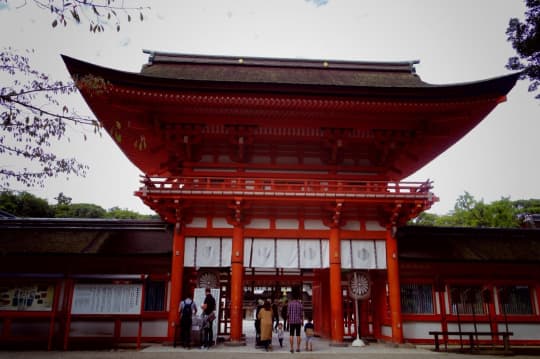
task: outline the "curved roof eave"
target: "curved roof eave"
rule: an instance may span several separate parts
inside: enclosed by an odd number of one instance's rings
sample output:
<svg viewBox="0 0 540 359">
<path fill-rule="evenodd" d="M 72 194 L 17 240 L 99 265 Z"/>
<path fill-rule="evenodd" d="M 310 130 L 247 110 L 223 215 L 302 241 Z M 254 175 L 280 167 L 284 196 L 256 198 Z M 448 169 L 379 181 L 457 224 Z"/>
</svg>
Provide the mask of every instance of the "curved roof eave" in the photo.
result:
<svg viewBox="0 0 540 359">
<path fill-rule="evenodd" d="M 403 86 L 398 83 L 386 82 L 378 84 L 349 84 L 343 85 L 327 82 L 306 84 L 256 81 L 229 81 L 222 78 L 208 79 L 182 79 L 122 71 L 96 65 L 64 55 L 61 56 L 72 77 L 91 75 L 102 77 L 114 85 L 169 91 L 176 90 L 239 92 L 258 92 L 280 94 L 315 95 L 326 96 L 361 96 L 395 98 L 406 98 L 431 101 L 439 99 L 445 101 L 459 99 L 485 97 L 497 97 L 504 96 L 512 89 L 521 73 L 514 73 L 479 81 L 451 84 L 435 85 L 422 82 L 414 86 Z"/>
</svg>

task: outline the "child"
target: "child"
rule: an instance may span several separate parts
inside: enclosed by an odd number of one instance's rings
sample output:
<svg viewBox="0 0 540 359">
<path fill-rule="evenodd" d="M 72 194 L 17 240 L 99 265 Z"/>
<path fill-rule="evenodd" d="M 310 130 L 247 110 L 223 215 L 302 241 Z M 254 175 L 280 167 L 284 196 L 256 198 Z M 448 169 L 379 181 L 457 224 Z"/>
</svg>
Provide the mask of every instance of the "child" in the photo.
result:
<svg viewBox="0 0 540 359">
<path fill-rule="evenodd" d="M 314 326 L 310 317 L 307 317 L 307 322 L 304 327 L 305 335 L 306 339 L 305 350 L 308 351 L 312 351 L 312 345 L 314 333 Z"/>
<path fill-rule="evenodd" d="M 277 332 L 277 336 L 281 349 L 283 346 L 284 332 L 283 325 L 281 322 L 278 322 L 278 324 L 275 330 L 276 334 Z"/>
</svg>

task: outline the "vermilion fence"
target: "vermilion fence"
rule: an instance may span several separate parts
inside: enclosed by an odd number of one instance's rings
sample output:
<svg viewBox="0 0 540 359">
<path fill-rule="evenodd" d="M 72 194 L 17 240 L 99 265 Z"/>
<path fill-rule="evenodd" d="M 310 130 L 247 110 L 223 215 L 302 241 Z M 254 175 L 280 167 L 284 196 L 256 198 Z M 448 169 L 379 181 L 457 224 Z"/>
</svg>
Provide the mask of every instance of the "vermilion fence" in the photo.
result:
<svg viewBox="0 0 540 359">
<path fill-rule="evenodd" d="M 260 196 L 294 196 L 317 197 L 402 197 L 419 198 L 434 197 L 431 191 L 432 185 L 431 181 L 419 182 L 356 181 L 318 179 L 297 179 L 213 177 L 172 177 L 168 178 L 156 177 L 144 177 L 141 181 L 143 187 L 139 190 L 143 195 L 151 193 L 158 194 L 179 194 L 194 195 L 198 194 Z"/>
</svg>

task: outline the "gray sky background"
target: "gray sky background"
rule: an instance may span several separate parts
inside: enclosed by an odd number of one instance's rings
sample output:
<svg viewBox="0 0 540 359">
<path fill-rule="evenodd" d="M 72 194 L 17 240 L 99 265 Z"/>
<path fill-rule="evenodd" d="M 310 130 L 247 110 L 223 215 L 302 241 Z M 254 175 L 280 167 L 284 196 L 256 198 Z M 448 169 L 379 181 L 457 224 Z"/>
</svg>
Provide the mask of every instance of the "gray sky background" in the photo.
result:
<svg viewBox="0 0 540 359">
<path fill-rule="evenodd" d="M 88 21 L 79 26 L 69 22 L 67 28 L 52 29 L 53 19 L 48 11 L 37 9 L 30 0 L 23 7 L 24 0 L 9 0 L 7 5 L 0 2 L 0 47 L 10 46 L 17 49 L 36 49 L 32 59 L 35 66 L 58 78 L 67 79 L 68 74 L 59 56 L 63 54 L 115 69 L 138 72 L 147 59 L 143 49 L 181 53 L 323 59 L 387 61 L 421 60 L 416 69 L 423 81 L 440 84 L 475 81 L 509 73 L 504 66 L 514 51 L 506 40 L 505 31 L 510 17 L 522 17 L 525 9 L 524 2 L 515 0 L 402 0 L 398 1 L 328 0 L 244 0 L 198 0 L 194 1 L 164 0 L 147 1 L 151 9 L 145 12 L 145 20 L 122 21 L 120 33 L 113 26 L 104 33 L 90 34 Z M 429 212 L 443 214 L 452 209 L 458 196 L 466 191 L 488 203 L 509 196 L 512 200 L 540 198 L 540 169 L 537 163 L 537 146 L 540 129 L 540 102 L 527 92 L 528 82 L 523 80 L 511 91 L 506 102 L 499 105 L 485 120 L 451 148 L 407 180 L 416 181 L 434 180 L 434 193 L 441 199 Z M 86 178 L 58 178 L 47 181 L 45 188 L 33 188 L 28 191 L 55 204 L 54 198 L 61 192 L 72 198 L 74 203 L 95 203 L 107 209 L 116 206 L 144 213 L 151 213 L 133 193 L 139 186 L 140 171 L 135 168 L 106 134 L 101 138 L 91 136 L 84 142 L 82 129 L 73 128 L 70 142 L 55 144 L 58 150 L 80 159 L 91 167 Z M 90 112 L 81 98 L 74 100 L 83 111 Z M 0 165 L 17 165 L 8 159 L 0 157 Z"/>
</svg>

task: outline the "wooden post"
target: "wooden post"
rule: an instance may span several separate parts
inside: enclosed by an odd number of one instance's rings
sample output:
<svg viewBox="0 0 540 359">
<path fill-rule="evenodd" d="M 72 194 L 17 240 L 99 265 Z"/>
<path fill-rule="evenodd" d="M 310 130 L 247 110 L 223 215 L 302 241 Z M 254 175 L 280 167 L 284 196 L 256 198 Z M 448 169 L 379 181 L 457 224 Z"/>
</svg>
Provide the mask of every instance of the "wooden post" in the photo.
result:
<svg viewBox="0 0 540 359">
<path fill-rule="evenodd" d="M 389 300 L 392 328 L 392 341 L 396 343 L 403 343 L 403 334 L 400 295 L 399 267 L 397 242 L 393 232 L 395 227 L 387 229 L 386 242 L 387 268 Z"/>
<path fill-rule="evenodd" d="M 330 229 L 329 243 L 330 255 L 330 295 L 331 329 L 331 338 L 334 343 L 342 343 L 344 334 L 344 326 L 341 279 L 341 247 L 339 227 L 335 226 Z"/>
<path fill-rule="evenodd" d="M 230 285 L 231 289 L 230 318 L 230 339 L 231 343 L 240 343 L 242 335 L 243 307 L 242 309 L 243 291 L 243 279 L 244 269 L 243 265 L 244 257 L 244 240 L 243 235 L 244 233 L 242 224 L 235 223 L 233 230 L 231 262 L 231 281 Z"/>
<path fill-rule="evenodd" d="M 185 236 L 183 230 L 182 222 L 176 222 L 173 238 L 171 278 L 171 288 L 168 319 L 168 340 L 174 341 L 174 337 L 177 323 L 179 322 L 179 309 L 182 293 L 182 286 L 184 267 Z"/>
</svg>

